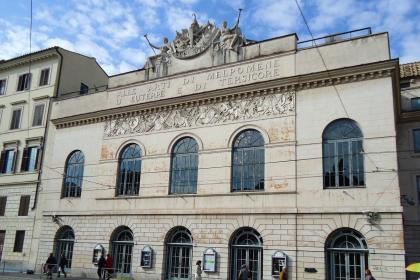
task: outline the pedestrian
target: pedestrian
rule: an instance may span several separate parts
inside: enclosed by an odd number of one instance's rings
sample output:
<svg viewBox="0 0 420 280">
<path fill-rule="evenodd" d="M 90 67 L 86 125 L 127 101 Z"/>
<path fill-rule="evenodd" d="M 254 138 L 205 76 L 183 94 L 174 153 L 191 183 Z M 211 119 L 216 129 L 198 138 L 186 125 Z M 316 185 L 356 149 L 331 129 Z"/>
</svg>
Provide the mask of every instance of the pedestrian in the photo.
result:
<svg viewBox="0 0 420 280">
<path fill-rule="evenodd" d="M 238 280 L 249 280 L 250 278 L 250 273 L 248 268 L 246 264 L 243 264 L 241 267 L 238 277 Z"/>
<path fill-rule="evenodd" d="M 202 274 L 201 262 L 202 264 L 201 260 L 198 260 L 196 263 L 196 267 L 195 280 L 202 280 L 201 274 Z"/>
<path fill-rule="evenodd" d="M 106 266 L 106 262 L 105 258 L 102 253 L 102 255 L 98 261 L 97 265 L 98 267 L 97 273 L 99 277 L 100 280 L 104 278 L 104 267 Z"/>
<path fill-rule="evenodd" d="M 113 274 L 114 270 L 113 272 L 113 260 L 110 254 L 107 254 L 107 257 L 105 263 L 105 269 L 107 272 L 107 279 L 110 279 L 112 274 Z"/>
<path fill-rule="evenodd" d="M 47 277 L 48 279 L 52 279 L 52 273 L 54 268 L 57 264 L 56 258 L 54 256 L 51 252 L 45 264 L 47 269 Z"/>
<path fill-rule="evenodd" d="M 287 267 L 283 267 L 282 271 L 281 271 L 279 276 L 279 280 L 287 280 L 288 278 L 287 279 L 288 275 L 288 271 Z"/>
<path fill-rule="evenodd" d="M 365 273 L 365 280 L 375 280 L 375 279 L 372 274 L 370 270 L 371 269 L 366 268 Z"/>
<path fill-rule="evenodd" d="M 67 276 L 67 275 L 66 271 L 65 271 L 68 264 L 68 261 L 65 256 L 62 252 L 59 260 L 59 264 L 57 277 L 60 277 L 60 272 L 63 272 L 65 279 Z"/>
</svg>

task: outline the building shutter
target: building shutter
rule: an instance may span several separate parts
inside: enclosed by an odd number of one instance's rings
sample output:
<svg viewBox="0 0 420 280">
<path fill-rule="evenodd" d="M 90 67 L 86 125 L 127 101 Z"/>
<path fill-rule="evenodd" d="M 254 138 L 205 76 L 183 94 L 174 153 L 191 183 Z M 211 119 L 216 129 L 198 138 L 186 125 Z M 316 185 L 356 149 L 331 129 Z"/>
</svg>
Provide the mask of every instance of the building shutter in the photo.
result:
<svg viewBox="0 0 420 280">
<path fill-rule="evenodd" d="M 16 173 L 16 167 L 18 151 L 16 148 L 13 159 L 12 173 Z"/>
<path fill-rule="evenodd" d="M 18 216 L 28 216 L 29 209 L 30 197 L 31 196 L 21 196 L 20 201 Z"/>
<path fill-rule="evenodd" d="M 0 216 L 4 216 L 5 215 L 5 211 L 7 202 L 7 197 L 0 197 Z"/>
<path fill-rule="evenodd" d="M 6 154 L 6 151 L 2 150 L 4 151 L 1 151 L 0 162 L 0 173 L 4 173 L 4 166 Z"/>
<path fill-rule="evenodd" d="M 22 161 L 21 164 L 21 171 L 28 171 L 28 154 L 29 150 L 27 147 L 23 149 Z"/>
<path fill-rule="evenodd" d="M 17 233 L 16 234 L 15 239 L 13 252 L 22 252 L 23 250 L 24 239 L 25 235 L 25 231 L 19 230 L 15 232 Z"/>
</svg>

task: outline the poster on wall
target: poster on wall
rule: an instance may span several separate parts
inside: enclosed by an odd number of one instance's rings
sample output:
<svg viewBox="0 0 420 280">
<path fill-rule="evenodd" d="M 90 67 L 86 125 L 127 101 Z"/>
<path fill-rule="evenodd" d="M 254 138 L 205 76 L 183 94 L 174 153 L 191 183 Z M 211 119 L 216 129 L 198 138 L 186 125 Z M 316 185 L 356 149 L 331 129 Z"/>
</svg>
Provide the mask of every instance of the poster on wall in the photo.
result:
<svg viewBox="0 0 420 280">
<path fill-rule="evenodd" d="M 214 249 L 210 248 L 209 248 L 204 252 L 203 259 L 203 271 L 210 272 L 216 272 L 216 259 L 217 253 Z"/>
<path fill-rule="evenodd" d="M 140 262 L 141 267 L 147 268 L 151 268 L 152 266 L 152 260 L 153 256 L 152 252 L 153 252 L 152 248 L 150 246 L 146 245 L 141 252 L 141 264 Z"/>
<path fill-rule="evenodd" d="M 92 262 L 93 264 L 97 264 L 98 263 L 101 256 L 105 256 L 105 251 L 104 247 L 100 244 L 98 244 L 94 247 L 93 251 Z"/>
</svg>

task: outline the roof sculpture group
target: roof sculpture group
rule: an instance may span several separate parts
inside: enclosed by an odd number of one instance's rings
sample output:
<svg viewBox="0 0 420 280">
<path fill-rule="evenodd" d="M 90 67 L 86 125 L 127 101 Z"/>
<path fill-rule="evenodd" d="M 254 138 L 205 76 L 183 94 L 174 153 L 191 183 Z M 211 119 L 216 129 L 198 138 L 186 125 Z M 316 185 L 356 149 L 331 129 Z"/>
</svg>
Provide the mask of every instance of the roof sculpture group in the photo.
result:
<svg viewBox="0 0 420 280">
<path fill-rule="evenodd" d="M 179 59 L 185 59 L 194 57 L 201 54 L 211 47 L 216 51 L 222 50 L 223 51 L 230 50 L 238 52 L 240 47 L 246 44 L 246 40 L 239 27 L 240 17 L 242 9 L 239 9 L 238 16 L 235 25 L 231 28 L 229 28 L 226 21 L 223 21 L 221 26 L 219 29 L 214 23 L 208 22 L 206 24 L 200 25 L 197 20 L 195 14 L 193 14 L 193 21 L 188 29 L 184 29 L 180 32 L 177 31 L 175 39 L 170 43 L 167 37 L 163 37 L 163 43 L 161 46 L 157 46 L 151 43 L 148 39 L 147 34 L 145 36 L 150 46 L 154 49 L 160 50 L 160 55 L 164 57 L 168 57 L 172 56 Z"/>
</svg>

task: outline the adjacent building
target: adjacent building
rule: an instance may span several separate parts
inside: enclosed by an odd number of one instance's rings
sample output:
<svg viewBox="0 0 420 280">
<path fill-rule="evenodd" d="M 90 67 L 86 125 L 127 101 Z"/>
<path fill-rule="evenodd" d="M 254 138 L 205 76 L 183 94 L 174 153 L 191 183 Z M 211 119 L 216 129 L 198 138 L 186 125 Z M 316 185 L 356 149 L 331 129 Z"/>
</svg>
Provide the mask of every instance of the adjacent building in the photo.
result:
<svg viewBox="0 0 420 280">
<path fill-rule="evenodd" d="M 400 82 L 401 94 L 397 101 L 399 102 L 397 119 L 399 173 L 402 199 L 402 204 L 404 208 L 404 223 L 405 239 L 406 261 L 407 265 L 416 262 L 420 262 L 420 62 L 415 62 L 401 65 L 400 70 L 401 81 Z M 407 272 L 407 279 L 418 279 L 418 274 Z"/>
<path fill-rule="evenodd" d="M 34 236 L 40 236 L 37 264 L 42 265 L 50 253 L 64 253 L 70 261 L 72 275 L 96 276 L 95 262 L 99 254 L 112 254 L 116 273 L 130 275 L 135 279 L 192 279 L 196 261 L 202 260 L 205 279 L 237 279 L 241 266 L 248 265 L 253 280 L 274 279 L 286 265 L 291 279 L 364 279 L 364 269 L 369 267 L 377 279 L 404 279 L 404 232 L 400 197 L 394 99 L 399 87 L 399 62 L 391 58 L 387 33 L 371 34 L 369 29 L 333 35 L 300 43 L 296 33 L 259 42 L 247 41 L 236 25 L 233 33 L 227 32 L 226 24 L 219 28 L 211 23 L 200 26 L 195 20 L 189 28 L 180 31 L 172 42 L 164 41 L 159 54 L 150 58 L 143 69 L 110 77 L 107 90 L 71 98 L 60 95 L 52 104 L 51 117 L 40 195 L 39 223 Z"/>
<path fill-rule="evenodd" d="M 94 91 L 95 87 L 106 87 L 108 77 L 94 59 L 77 54 L 58 47 L 54 47 L 0 62 L 0 146 L 1 150 L 0 167 L 0 259 L 2 270 L 11 271 L 21 271 L 34 266 L 38 251 L 34 227 L 36 221 L 35 216 L 35 209 L 40 206 L 38 202 L 38 194 L 42 187 L 40 183 L 41 175 L 41 169 L 46 139 L 45 133 L 49 122 L 51 99 L 59 92 L 64 96 L 68 96 Z"/>
</svg>

